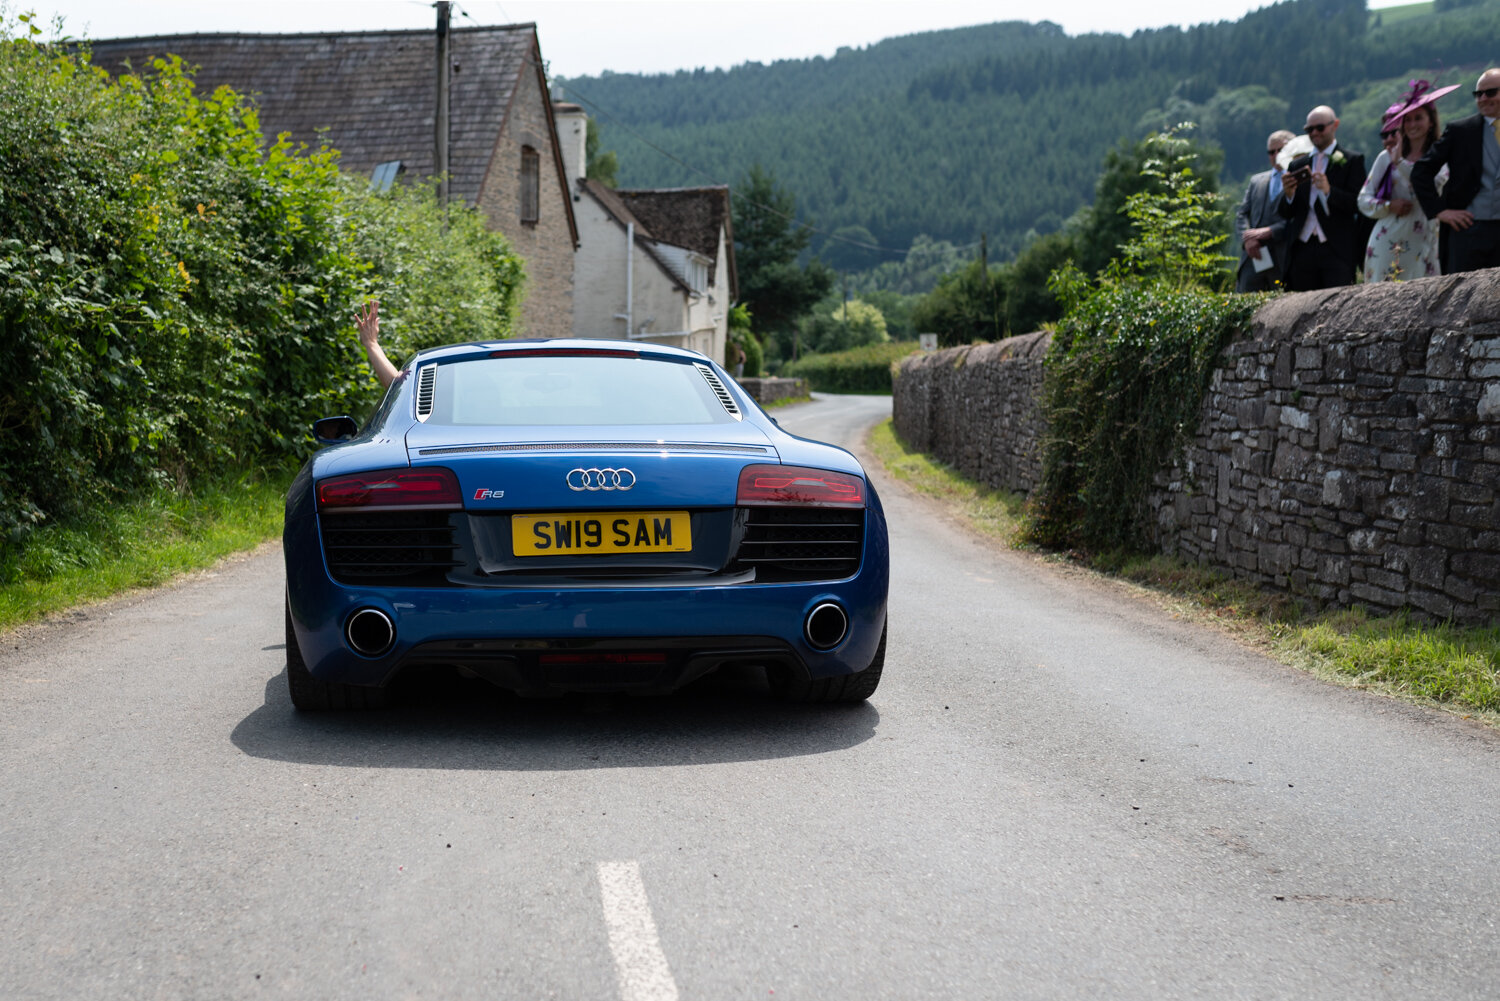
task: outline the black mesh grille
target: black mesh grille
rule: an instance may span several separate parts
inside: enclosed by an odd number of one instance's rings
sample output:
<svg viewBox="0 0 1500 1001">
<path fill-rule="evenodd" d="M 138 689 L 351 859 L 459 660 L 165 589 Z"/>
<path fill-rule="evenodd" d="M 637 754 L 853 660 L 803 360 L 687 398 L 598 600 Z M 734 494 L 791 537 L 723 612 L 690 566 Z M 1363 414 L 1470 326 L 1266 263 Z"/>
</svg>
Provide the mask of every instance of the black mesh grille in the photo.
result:
<svg viewBox="0 0 1500 1001">
<path fill-rule="evenodd" d="M 864 511 L 860 509 L 824 508 L 750 507 L 746 509 L 746 532 L 736 554 L 736 563 L 756 568 L 758 580 L 781 581 L 835 580 L 852 576 L 858 569 L 864 538 Z"/>
<path fill-rule="evenodd" d="M 416 512 L 354 513 L 325 514 L 320 518 L 324 549 L 331 575 L 339 581 L 370 584 L 390 582 L 407 584 L 422 583 L 442 583 L 448 570 L 460 564 L 454 560 L 454 530 L 447 512 Z"/>
</svg>

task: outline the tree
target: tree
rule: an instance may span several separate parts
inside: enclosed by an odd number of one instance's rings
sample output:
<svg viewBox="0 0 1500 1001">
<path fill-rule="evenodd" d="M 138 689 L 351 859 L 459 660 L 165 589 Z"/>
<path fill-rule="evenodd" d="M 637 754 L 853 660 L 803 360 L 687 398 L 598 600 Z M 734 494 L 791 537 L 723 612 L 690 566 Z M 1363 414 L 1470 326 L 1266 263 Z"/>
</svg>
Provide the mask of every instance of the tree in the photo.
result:
<svg viewBox="0 0 1500 1001">
<path fill-rule="evenodd" d="M 740 297 L 749 307 L 762 338 L 769 333 L 787 334 L 794 330 L 796 323 L 833 286 L 833 272 L 815 257 L 805 268 L 796 262 L 811 240 L 811 230 L 797 223 L 795 196 L 777 183 L 773 174 L 756 163 L 738 183 L 731 204 Z"/>
<path fill-rule="evenodd" d="M 835 300 L 816 310 L 803 324 L 803 345 L 806 350 L 822 353 L 842 351 L 868 344 L 885 342 L 890 339 L 885 318 L 876 306 L 856 299 L 846 302 Z"/>
<path fill-rule="evenodd" d="M 597 181 L 607 187 L 613 188 L 617 186 L 618 158 L 614 150 L 600 152 L 600 127 L 593 118 L 587 118 L 586 123 L 585 156 L 586 162 L 585 175 L 588 179 Z"/>
<path fill-rule="evenodd" d="M 977 257 L 966 267 L 943 277 L 936 288 L 919 302 L 912 313 L 912 323 L 918 332 L 936 332 L 941 346 L 948 347 L 980 341 L 995 341 L 1006 336 L 1005 320 L 1006 282 L 1001 269 L 988 268 L 983 258 Z"/>
<path fill-rule="evenodd" d="M 1175 131 L 1152 135 L 1133 143 L 1123 142 L 1106 155 L 1103 171 L 1096 184 L 1094 205 L 1078 214 L 1079 225 L 1075 241 L 1077 267 L 1087 275 L 1097 274 L 1121 254 L 1121 248 L 1133 239 L 1138 225 L 1125 211 L 1131 196 L 1142 194 L 1160 195 L 1167 192 L 1167 174 L 1145 171 L 1148 162 L 1169 154 L 1177 169 L 1190 162 L 1194 167 L 1196 191 L 1206 195 L 1215 195 L 1222 158 L 1222 151 L 1194 139 L 1184 138 Z M 1165 152 L 1158 144 L 1163 135 L 1172 135 L 1172 148 Z"/>
<path fill-rule="evenodd" d="M 887 331 L 891 340 L 915 340 L 916 331 L 912 324 L 912 313 L 921 296 L 915 295 L 907 295 L 884 289 L 870 289 L 859 293 L 859 298 L 880 310 L 885 320 Z"/>
<path fill-rule="evenodd" d="M 824 242 L 820 256 L 836 269 L 848 271 L 866 269 L 881 263 L 880 251 L 876 249 L 878 241 L 865 226 L 841 226 Z"/>
<path fill-rule="evenodd" d="M 966 261 L 963 253 L 949 241 L 936 241 L 926 234 L 917 234 L 901 261 L 887 261 L 867 271 L 850 275 L 850 287 L 868 301 L 874 291 L 889 291 L 908 296 L 924 294 L 932 290 L 943 275 L 962 267 Z M 889 322 L 892 314 L 885 304 L 880 304 Z"/>
<path fill-rule="evenodd" d="M 1062 307 L 1048 286 L 1048 275 L 1074 258 L 1076 251 L 1073 240 L 1065 233 L 1050 233 L 1035 240 L 1009 265 L 1005 314 L 1007 330 L 1011 335 L 1029 333 L 1041 329 L 1042 324 L 1058 320 L 1062 314 Z"/>
<path fill-rule="evenodd" d="M 1139 145 L 1148 153 L 1140 172 L 1147 182 L 1144 189 L 1128 195 L 1123 210 L 1134 228 L 1130 239 L 1120 247 L 1119 261 L 1125 270 L 1140 277 L 1159 280 L 1171 286 L 1212 288 L 1225 280 L 1227 257 L 1215 252 L 1222 240 L 1221 215 L 1214 192 L 1201 174 L 1200 155 L 1191 142 L 1173 131 L 1151 134 Z"/>
<path fill-rule="evenodd" d="M 740 360 L 735 357 L 737 348 L 743 354 L 743 377 L 757 377 L 763 374 L 763 352 L 760 344 L 752 333 L 752 321 L 748 307 L 742 303 L 732 307 L 728 315 L 728 329 L 726 341 L 726 363 L 733 373 L 734 365 Z"/>
</svg>

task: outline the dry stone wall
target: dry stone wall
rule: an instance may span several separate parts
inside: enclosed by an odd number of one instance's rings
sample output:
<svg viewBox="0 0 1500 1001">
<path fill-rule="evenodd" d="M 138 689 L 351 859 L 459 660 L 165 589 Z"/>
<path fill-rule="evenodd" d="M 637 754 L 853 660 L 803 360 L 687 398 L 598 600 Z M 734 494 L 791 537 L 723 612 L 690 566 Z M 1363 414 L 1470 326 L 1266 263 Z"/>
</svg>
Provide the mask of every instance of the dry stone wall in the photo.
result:
<svg viewBox="0 0 1500 1001">
<path fill-rule="evenodd" d="M 764 405 L 787 399 L 807 397 L 810 392 L 807 382 L 802 378 L 764 377 L 745 377 L 736 381 L 759 403 Z"/>
<path fill-rule="evenodd" d="M 1179 463 L 1161 471 L 1148 508 L 1154 512 L 1153 536 L 1162 551 L 1231 571 L 1234 575 L 1335 606 L 1363 605 L 1382 612 L 1410 609 L 1422 617 L 1480 623 L 1500 621 L 1500 274 L 1496 271 L 1281 296 L 1258 311 L 1249 330 L 1223 353 L 1204 402 L 1198 432 Z M 1034 406 L 1040 390 L 1040 359 L 999 353 L 1000 345 L 941 353 L 903 364 L 895 388 L 896 427 L 904 439 L 984 482 L 1026 493 L 1036 481 L 1041 426 Z M 1016 427 L 1001 427 L 1008 415 L 1019 415 Z"/>
<path fill-rule="evenodd" d="M 1051 339 L 1048 333 L 1034 333 L 987 344 L 963 346 L 904 358 L 893 384 L 893 413 L 895 429 L 909 446 L 940 458 L 968 478 L 998 489 L 1029 494 L 1040 477 L 1040 444 L 1045 427 L 1038 404 L 1042 388 L 1042 364 Z"/>
</svg>

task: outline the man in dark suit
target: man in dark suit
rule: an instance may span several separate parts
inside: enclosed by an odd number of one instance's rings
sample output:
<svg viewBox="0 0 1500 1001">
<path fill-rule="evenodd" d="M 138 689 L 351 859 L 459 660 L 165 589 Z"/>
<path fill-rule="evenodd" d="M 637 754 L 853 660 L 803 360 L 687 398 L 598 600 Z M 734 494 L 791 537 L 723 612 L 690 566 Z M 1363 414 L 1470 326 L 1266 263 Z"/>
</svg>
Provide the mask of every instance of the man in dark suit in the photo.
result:
<svg viewBox="0 0 1500 1001">
<path fill-rule="evenodd" d="M 1235 217 L 1235 238 L 1241 249 L 1240 262 L 1236 279 L 1236 292 L 1270 291 L 1283 282 L 1287 240 L 1287 221 L 1279 215 L 1278 206 L 1282 196 L 1282 171 L 1276 162 L 1277 155 L 1285 144 L 1294 137 L 1290 131 L 1280 130 L 1268 136 L 1267 150 L 1272 169 L 1252 175 Z"/>
<path fill-rule="evenodd" d="M 1363 154 L 1339 147 L 1336 138 L 1339 121 L 1332 108 L 1320 105 L 1308 113 L 1305 130 L 1314 147 L 1314 152 L 1291 161 L 1284 180 L 1285 195 L 1278 207 L 1290 231 L 1286 284 L 1293 291 L 1327 288 L 1352 284 L 1362 253 L 1357 198 L 1366 176 Z"/>
<path fill-rule="evenodd" d="M 1474 94 L 1478 113 L 1449 124 L 1440 138 L 1412 168 L 1411 179 L 1413 190 L 1428 218 L 1440 221 L 1448 238 L 1443 272 L 1450 273 L 1500 266 L 1500 136 L 1500 69 L 1491 68 L 1479 77 Z M 1437 173 L 1445 163 L 1451 172 L 1440 196 L 1436 188 Z"/>
</svg>

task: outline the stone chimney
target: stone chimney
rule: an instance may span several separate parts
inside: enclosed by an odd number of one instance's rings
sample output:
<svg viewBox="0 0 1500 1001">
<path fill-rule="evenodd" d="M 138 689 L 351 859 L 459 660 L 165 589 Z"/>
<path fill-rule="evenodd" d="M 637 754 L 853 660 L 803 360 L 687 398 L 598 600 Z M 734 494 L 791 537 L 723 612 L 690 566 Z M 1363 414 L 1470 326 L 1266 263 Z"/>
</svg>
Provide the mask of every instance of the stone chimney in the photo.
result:
<svg viewBox="0 0 1500 1001">
<path fill-rule="evenodd" d="M 552 107 L 564 165 L 570 188 L 579 180 L 586 176 L 587 160 L 586 153 L 587 117 L 581 106 L 573 103 L 554 101 Z"/>
</svg>

